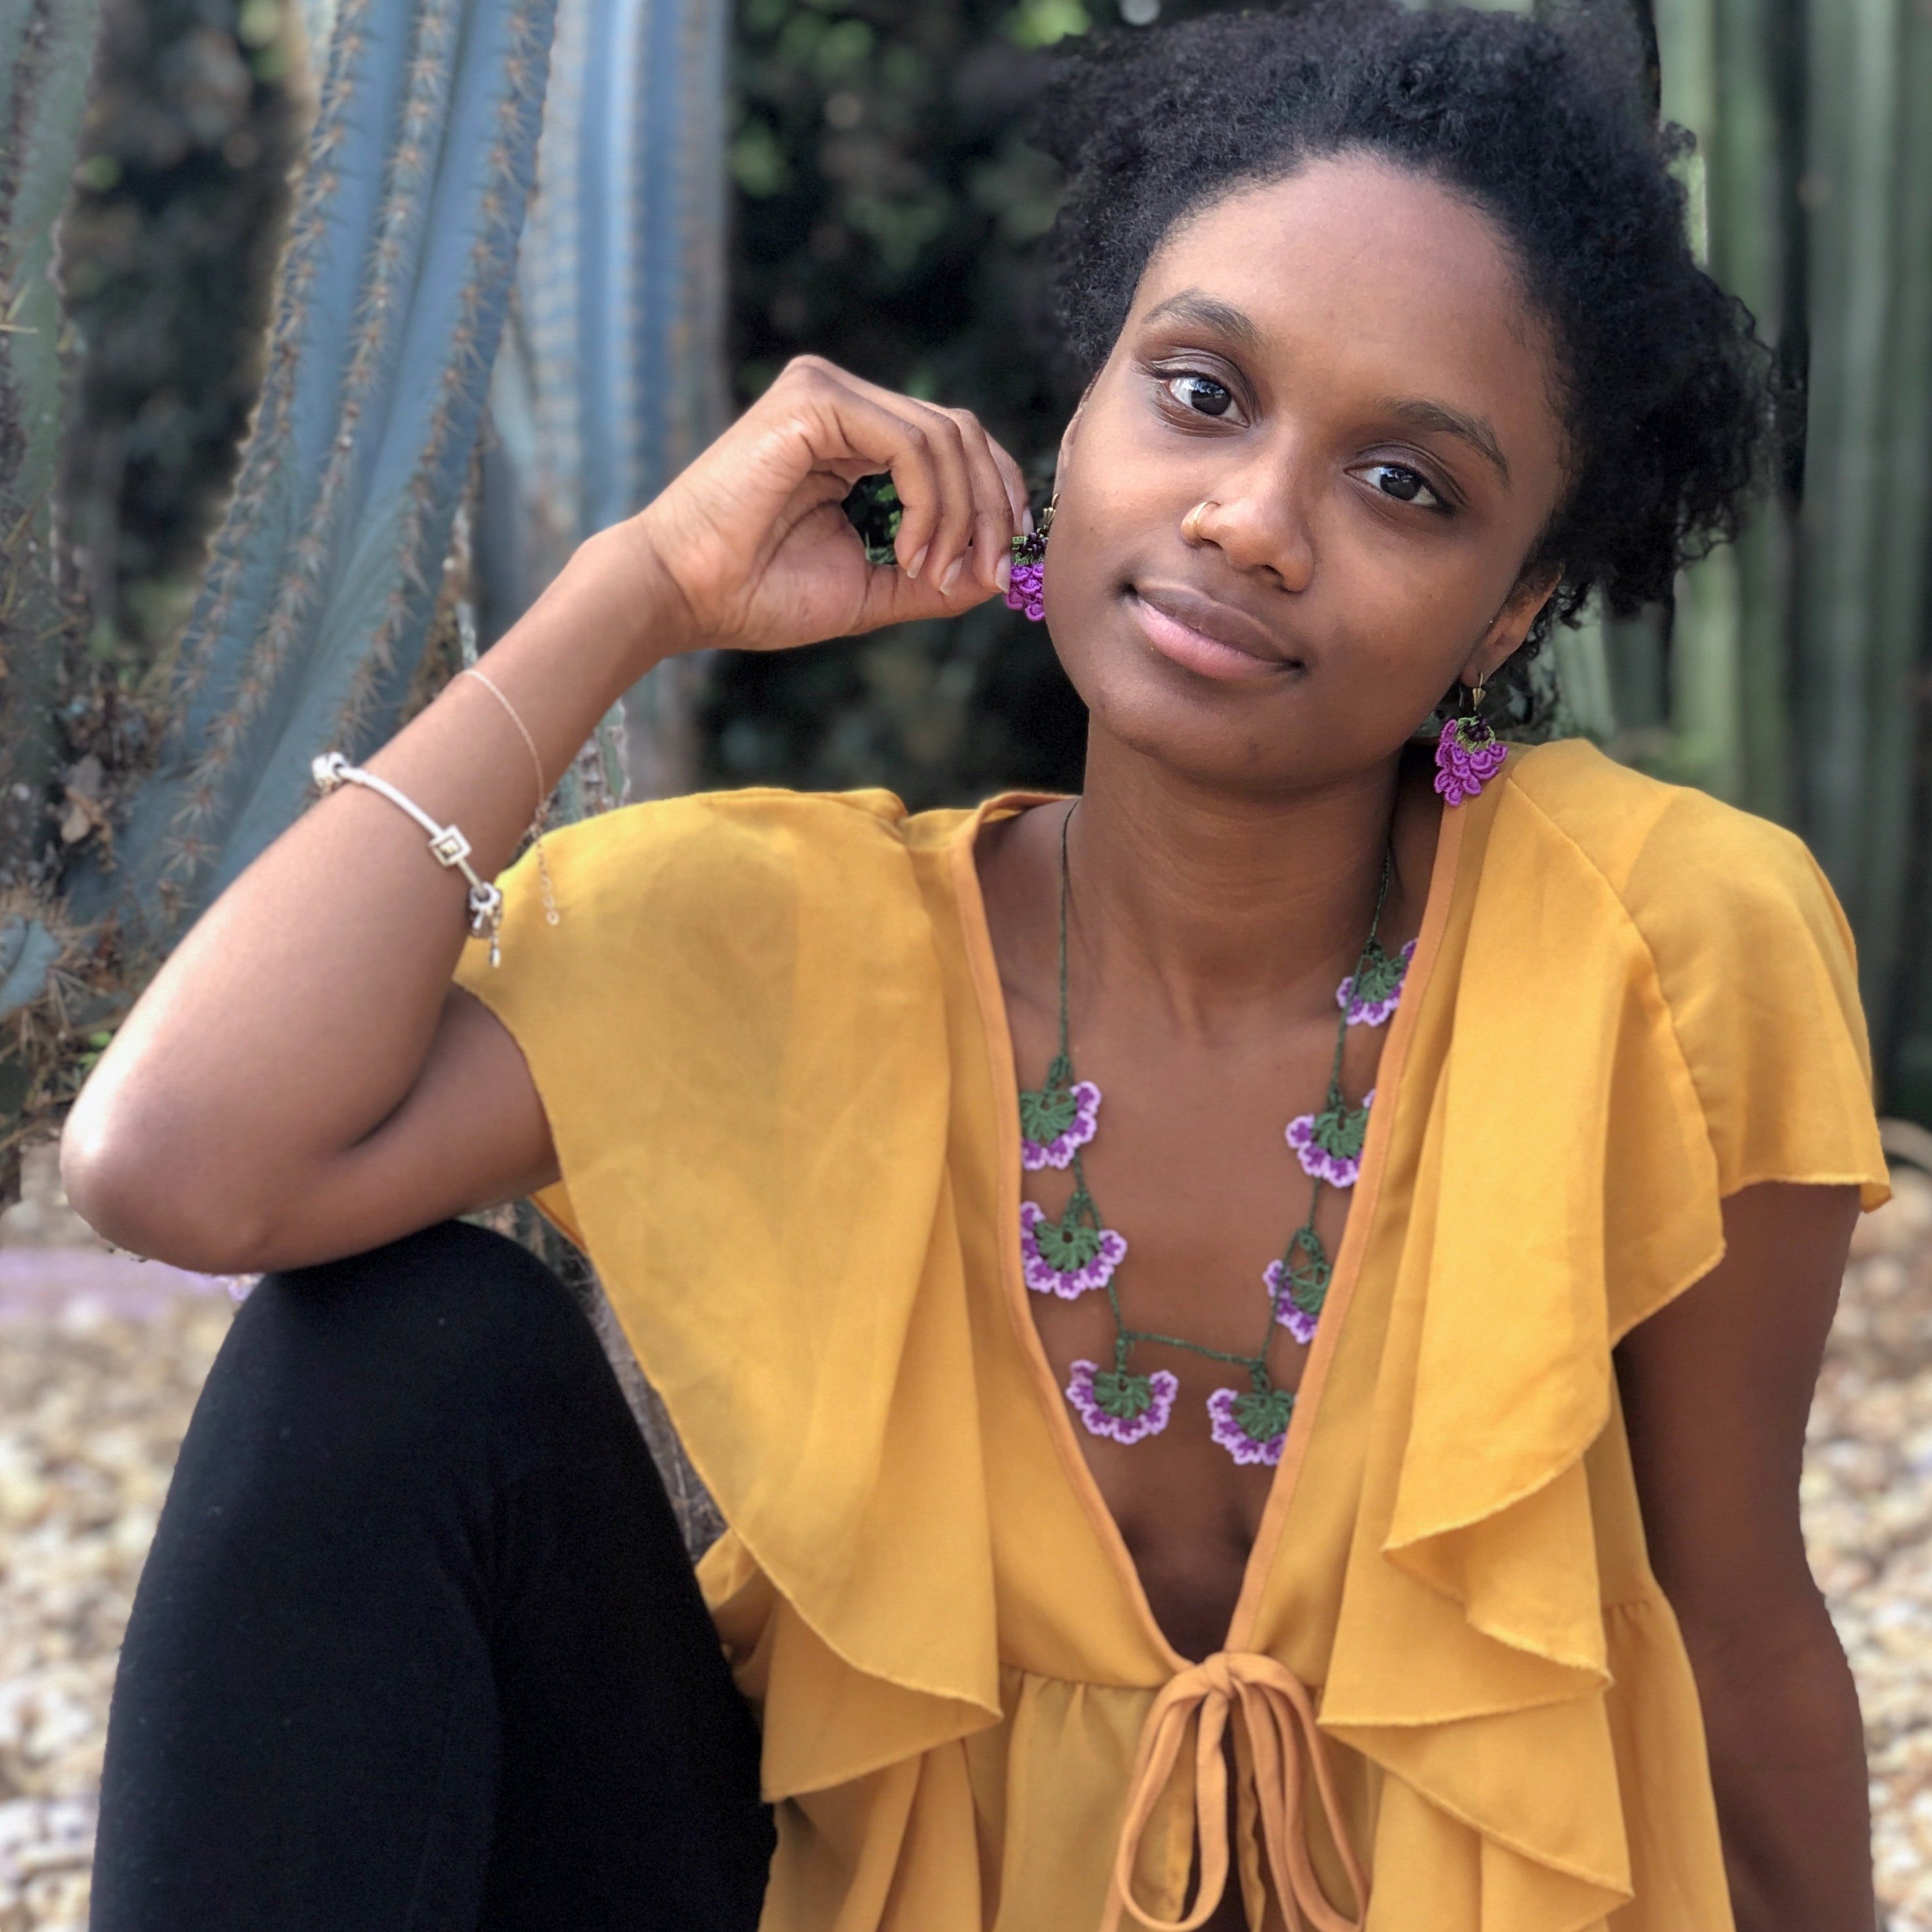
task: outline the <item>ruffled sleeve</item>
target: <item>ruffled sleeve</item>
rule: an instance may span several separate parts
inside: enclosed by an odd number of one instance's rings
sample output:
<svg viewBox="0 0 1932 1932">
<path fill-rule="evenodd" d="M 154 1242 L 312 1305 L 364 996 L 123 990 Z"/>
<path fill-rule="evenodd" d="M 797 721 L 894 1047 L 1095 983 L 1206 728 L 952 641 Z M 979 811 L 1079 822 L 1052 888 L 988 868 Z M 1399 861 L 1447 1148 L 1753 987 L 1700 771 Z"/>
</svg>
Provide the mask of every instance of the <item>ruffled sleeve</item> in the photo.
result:
<svg viewBox="0 0 1932 1932">
<path fill-rule="evenodd" d="M 1857 1184 L 1870 1204 L 1886 1190 L 1848 938 L 1832 898 L 1801 844 L 1759 820 L 1612 766 L 1586 745 L 1513 755 L 1508 781 L 1472 807 L 1448 928 L 1394 1105 L 1413 1190 L 1403 1225 L 1376 1227 L 1364 1265 L 1390 1268 L 1396 1282 L 1322 1721 L 1401 1780 L 1383 1829 L 1431 1844 L 1463 1831 L 1484 1932 L 1554 1932 L 1595 1925 L 1632 1895 L 1633 1858 L 1609 1707 L 1601 1511 L 1636 1510 L 1621 1463 L 1608 1485 L 1587 1460 L 1616 1415 L 1611 1350 L 1621 1334 L 1708 1272 L 1723 1254 L 1722 1197 L 1763 1179 Z M 1430 1922 L 1431 1900 L 1407 1894 L 1378 1844 L 1376 1928 Z M 1678 1828 L 1710 1837 L 1712 1915 L 1725 1908 L 1705 1777 L 1700 1814 Z M 1680 1735 L 1699 1735 L 1688 1671 L 1671 1690 Z M 1669 1609 L 1648 1584 L 1642 1610 L 1674 1648 Z"/>
<path fill-rule="evenodd" d="M 1871 1104 L 1871 1066 L 1850 926 L 1808 848 L 1787 832 L 1688 790 L 1669 789 L 1654 801 L 1654 822 L 1630 851 L 1622 876 L 1612 880 L 1648 951 L 1711 1144 L 1721 1195 L 1766 1180 L 1858 1185 L 1868 1209 L 1889 1192 Z"/>
<path fill-rule="evenodd" d="M 766 1750 L 767 1795 L 842 1781 L 988 1724 L 999 1714 L 989 1544 L 959 1252 L 945 1168 L 950 1077 L 941 988 L 928 918 L 901 836 L 898 802 L 881 793 L 830 798 L 754 791 L 634 806 L 553 835 L 545 842 L 561 916 L 547 925 L 527 857 L 509 876 L 500 968 L 472 945 L 458 976 L 516 1038 L 545 1106 L 563 1178 L 542 1203 L 590 1256 L 630 1340 L 733 1533 L 720 1564 L 749 1559 L 781 1600 L 780 1637 L 822 1659 L 812 1681 L 849 1688 Z"/>
</svg>

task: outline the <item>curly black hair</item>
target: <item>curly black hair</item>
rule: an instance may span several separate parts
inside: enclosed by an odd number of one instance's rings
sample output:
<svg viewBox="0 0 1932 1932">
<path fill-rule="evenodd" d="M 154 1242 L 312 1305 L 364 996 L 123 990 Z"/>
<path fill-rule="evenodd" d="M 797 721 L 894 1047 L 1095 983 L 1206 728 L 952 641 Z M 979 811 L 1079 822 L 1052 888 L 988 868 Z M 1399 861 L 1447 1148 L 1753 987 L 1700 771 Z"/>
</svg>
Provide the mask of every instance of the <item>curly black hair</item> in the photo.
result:
<svg viewBox="0 0 1932 1932">
<path fill-rule="evenodd" d="M 1620 618 L 1668 597 L 1678 568 L 1734 536 L 1770 449 L 1778 413 L 1772 361 L 1748 310 L 1700 268 L 1688 237 L 1686 191 L 1671 168 L 1694 145 L 1685 130 L 1653 120 L 1628 49 L 1574 25 L 1559 28 L 1509 12 L 1409 11 L 1393 0 L 1317 0 L 1303 8 L 1206 16 L 1160 30 L 1096 37 L 1064 56 L 1044 90 L 1032 138 L 1065 165 L 1067 189 L 1049 244 L 1052 316 L 1076 377 L 1083 381 L 1103 363 L 1124 322 L 1145 263 L 1179 221 L 1233 190 L 1285 177 L 1312 159 L 1360 151 L 1415 171 L 1468 198 L 1496 223 L 1516 260 L 1527 299 L 1550 327 L 1568 450 L 1568 489 L 1526 567 L 1561 562 L 1562 577 L 1518 660 L 1528 658 L 1557 618 L 1573 624 L 1593 591 Z"/>
</svg>

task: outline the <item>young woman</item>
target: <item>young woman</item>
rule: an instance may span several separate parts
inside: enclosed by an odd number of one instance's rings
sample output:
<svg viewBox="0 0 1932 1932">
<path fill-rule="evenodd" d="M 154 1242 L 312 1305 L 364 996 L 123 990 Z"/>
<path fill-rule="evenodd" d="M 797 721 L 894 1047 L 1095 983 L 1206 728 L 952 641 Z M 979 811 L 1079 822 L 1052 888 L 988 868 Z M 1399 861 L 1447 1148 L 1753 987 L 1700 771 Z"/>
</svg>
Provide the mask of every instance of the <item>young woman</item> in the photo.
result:
<svg viewBox="0 0 1932 1932">
<path fill-rule="evenodd" d="M 516 630 L 370 762 L 369 773 L 468 842 L 480 879 L 508 861 L 537 796 L 624 688 L 678 651 L 787 648 L 1010 595 L 1039 608 L 1092 718 L 1083 794 L 910 816 L 890 796 L 755 791 L 638 806 L 550 836 L 508 878 L 499 962 L 407 811 L 353 773 L 228 890 L 134 1012 L 73 1114 L 65 1156 L 74 1198 L 113 1240 L 193 1268 L 275 1270 L 242 1310 L 190 1436 L 130 1635 L 109 1753 L 96 1928 L 766 1927 L 767 1932 L 1095 1932 L 1128 1924 L 1410 1932 L 1862 1932 L 1873 1921 L 1858 1709 L 1799 1540 L 1796 1484 L 1806 1408 L 1855 1214 L 1884 1192 L 1846 931 L 1816 867 L 1784 832 L 1568 742 L 1501 752 L 1482 724 L 1552 621 L 1595 590 L 1627 609 L 1732 523 L 1768 412 L 1751 323 L 1696 267 L 1664 138 L 1580 47 L 1519 16 L 1358 4 L 1213 20 L 1080 56 L 1046 117 L 1071 171 L 1057 243 L 1058 310 L 1088 382 L 1064 437 L 1042 575 L 1011 574 L 1028 512 L 1016 466 L 973 419 L 804 359 L 640 516 L 593 539 Z M 590 1254 L 730 1528 L 700 1566 L 705 1616 L 608 1373 L 560 1288 L 517 1250 L 445 1218 L 532 1191 Z M 892 566 L 870 567 L 839 500 L 885 470 L 906 505 Z"/>
</svg>

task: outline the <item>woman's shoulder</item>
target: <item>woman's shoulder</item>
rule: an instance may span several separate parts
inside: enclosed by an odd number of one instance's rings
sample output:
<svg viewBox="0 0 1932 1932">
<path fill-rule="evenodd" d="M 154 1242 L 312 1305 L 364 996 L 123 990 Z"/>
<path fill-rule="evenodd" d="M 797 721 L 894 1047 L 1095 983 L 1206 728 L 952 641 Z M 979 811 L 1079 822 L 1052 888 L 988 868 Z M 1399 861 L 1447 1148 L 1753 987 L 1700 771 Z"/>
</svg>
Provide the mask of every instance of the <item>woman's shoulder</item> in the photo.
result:
<svg viewBox="0 0 1932 1932">
<path fill-rule="evenodd" d="M 1600 909 L 1604 925 L 1580 933 L 1573 922 L 1547 938 L 1568 949 L 1560 976 L 1576 991 L 1594 983 L 1606 1008 L 1610 980 L 1630 988 L 1634 1008 L 1665 1058 L 1683 1067 L 1715 1154 L 1720 1193 L 1765 1180 L 1859 1182 L 1869 1206 L 1883 1196 L 1885 1168 L 1873 1119 L 1869 1053 L 1850 930 L 1829 885 L 1803 843 L 1789 832 L 1702 794 L 1622 768 L 1586 743 L 1567 742 L 1537 748 L 1510 760 L 1511 786 L 1501 802 L 1537 814 L 1537 837 L 1510 845 L 1526 867 L 1522 909 L 1539 904 L 1537 867 L 1566 859 L 1610 888 L 1541 897 Z"/>
<path fill-rule="evenodd" d="M 614 856 L 700 848 L 718 856 L 749 854 L 767 843 L 803 840 L 812 845 L 846 845 L 858 850 L 902 844 L 910 815 L 897 796 L 882 788 L 818 793 L 776 787 L 754 787 L 728 790 L 701 791 L 625 805 L 547 834 L 551 850 L 566 852 L 573 863 L 607 862 Z"/>
<path fill-rule="evenodd" d="M 1803 841 L 1788 830 L 1693 788 L 1666 782 L 1620 764 L 1586 741 L 1572 739 L 1529 748 L 1509 761 L 1510 793 L 1541 818 L 1576 860 L 1598 874 L 1654 952 L 1671 956 L 1724 949 L 1804 928 L 1828 951 L 1850 958 L 1850 931 L 1830 886 Z"/>
<path fill-rule="evenodd" d="M 964 813 L 910 813 L 898 797 L 884 789 L 822 793 L 759 788 L 686 795 L 623 806 L 547 834 L 544 844 L 565 911 L 572 902 L 631 908 L 640 915 L 724 914 L 748 901 L 782 901 L 824 890 L 840 898 L 916 892 L 910 862 L 913 852 L 942 838 Z"/>
</svg>

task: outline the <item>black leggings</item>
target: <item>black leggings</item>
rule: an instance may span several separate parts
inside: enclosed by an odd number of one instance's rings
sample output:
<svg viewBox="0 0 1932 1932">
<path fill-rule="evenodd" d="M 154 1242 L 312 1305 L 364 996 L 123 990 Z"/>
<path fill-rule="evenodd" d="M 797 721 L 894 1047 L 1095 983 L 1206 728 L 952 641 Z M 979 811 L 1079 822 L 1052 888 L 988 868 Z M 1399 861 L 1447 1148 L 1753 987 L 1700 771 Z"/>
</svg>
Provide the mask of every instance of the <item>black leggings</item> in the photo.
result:
<svg viewBox="0 0 1932 1932">
<path fill-rule="evenodd" d="M 758 1794 L 756 1727 L 731 1682 L 657 1473 L 589 1324 L 561 1282 L 518 1246 L 484 1230 L 451 1223 L 356 1258 L 265 1279 L 239 1311 L 195 1412 L 135 1604 L 112 1700 L 94 1888 L 93 1932 L 747 1932 L 756 1924 L 774 1834 Z"/>
</svg>

